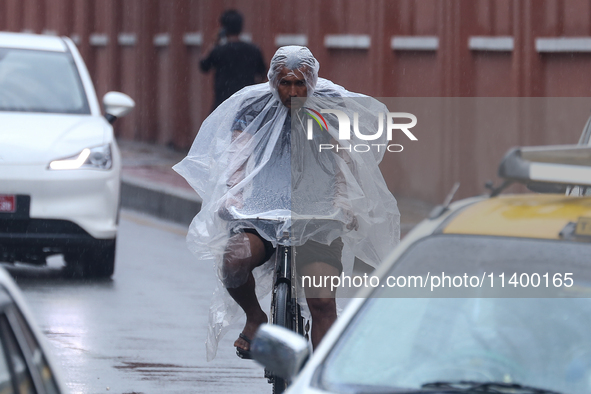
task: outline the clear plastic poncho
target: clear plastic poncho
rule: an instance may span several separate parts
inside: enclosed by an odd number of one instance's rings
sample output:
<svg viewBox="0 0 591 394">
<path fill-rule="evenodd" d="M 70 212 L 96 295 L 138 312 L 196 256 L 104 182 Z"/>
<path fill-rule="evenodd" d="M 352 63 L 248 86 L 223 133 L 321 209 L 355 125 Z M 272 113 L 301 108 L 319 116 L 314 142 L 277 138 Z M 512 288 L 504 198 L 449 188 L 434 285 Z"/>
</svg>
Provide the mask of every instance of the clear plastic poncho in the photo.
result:
<svg viewBox="0 0 591 394">
<path fill-rule="evenodd" d="M 189 248 L 199 260 L 214 261 L 219 280 L 210 308 L 208 337 L 206 346 L 208 361 L 215 357 L 218 341 L 232 325 L 238 324 L 243 313 L 224 287 L 238 287 L 224 282 L 221 272 L 222 258 L 231 235 L 241 228 L 252 228 L 275 246 L 285 232 L 289 232 L 289 243 L 296 247 L 310 240 L 328 245 L 340 236 L 344 244 L 342 262 L 344 275 L 351 275 L 355 257 L 376 268 L 399 241 L 399 213 L 395 199 L 389 191 L 378 167 L 386 149 L 356 152 L 354 144 L 387 144 L 385 132 L 378 140 L 361 140 L 352 131 L 350 140 L 339 140 L 339 126 L 336 116 L 326 113 L 323 118 L 327 123 L 309 121 L 310 114 L 336 108 L 346 113 L 351 120 L 358 114 L 358 131 L 364 134 L 374 134 L 378 124 L 376 114 L 388 112 L 383 104 L 372 98 L 351 92 L 327 80 L 318 78 L 319 64 L 307 48 L 296 46 L 281 47 L 272 59 L 268 76 L 269 82 L 244 88 L 225 101 L 204 121 L 186 158 L 174 167 L 200 195 L 203 201 L 201 210 L 191 223 L 187 239 Z M 291 111 L 281 101 L 278 76 L 286 70 L 305 78 L 307 97 L 303 106 L 293 105 Z M 259 299 L 272 290 L 272 260 L 253 270 Z M 283 221 L 236 220 L 236 214 L 251 217 L 278 217 Z M 326 149 L 331 146 L 344 149 Z"/>
</svg>

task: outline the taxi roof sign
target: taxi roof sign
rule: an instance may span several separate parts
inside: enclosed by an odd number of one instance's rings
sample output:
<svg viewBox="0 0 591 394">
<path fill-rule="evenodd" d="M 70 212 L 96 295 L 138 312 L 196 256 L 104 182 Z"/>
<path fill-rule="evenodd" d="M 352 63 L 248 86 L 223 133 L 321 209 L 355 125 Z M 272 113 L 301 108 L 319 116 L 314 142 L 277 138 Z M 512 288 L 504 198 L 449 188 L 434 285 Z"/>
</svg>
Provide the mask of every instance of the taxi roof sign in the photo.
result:
<svg viewBox="0 0 591 394">
<path fill-rule="evenodd" d="M 501 162 L 498 172 L 499 176 L 507 180 L 525 183 L 537 182 L 581 186 L 591 186 L 591 148 L 586 146 L 570 145 L 525 147 L 511 149 Z"/>
</svg>

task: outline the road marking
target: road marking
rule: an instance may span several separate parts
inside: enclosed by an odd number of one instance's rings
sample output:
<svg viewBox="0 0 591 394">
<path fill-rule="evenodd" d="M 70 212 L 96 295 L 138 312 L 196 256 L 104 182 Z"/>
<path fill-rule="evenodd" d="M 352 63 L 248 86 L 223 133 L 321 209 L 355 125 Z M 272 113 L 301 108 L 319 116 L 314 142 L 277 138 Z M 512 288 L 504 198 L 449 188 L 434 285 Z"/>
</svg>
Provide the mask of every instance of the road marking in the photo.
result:
<svg viewBox="0 0 591 394">
<path fill-rule="evenodd" d="M 164 231 L 183 236 L 187 236 L 188 228 L 182 225 L 156 218 L 146 214 L 141 213 L 128 210 L 122 209 L 120 215 L 124 219 L 137 224 L 158 229 Z"/>
</svg>

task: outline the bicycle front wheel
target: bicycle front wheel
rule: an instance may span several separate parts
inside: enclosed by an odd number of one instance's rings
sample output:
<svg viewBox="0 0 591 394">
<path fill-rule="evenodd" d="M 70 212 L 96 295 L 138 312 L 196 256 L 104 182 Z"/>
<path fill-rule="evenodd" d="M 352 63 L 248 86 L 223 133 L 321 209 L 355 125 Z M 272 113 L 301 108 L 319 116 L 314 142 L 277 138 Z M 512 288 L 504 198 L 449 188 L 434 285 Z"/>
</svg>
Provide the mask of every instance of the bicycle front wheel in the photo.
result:
<svg viewBox="0 0 591 394">
<path fill-rule="evenodd" d="M 291 330 L 292 326 L 291 321 L 291 312 L 289 303 L 290 303 L 289 285 L 283 282 L 278 284 L 275 296 L 274 323 L 280 326 L 287 328 Z"/>
<path fill-rule="evenodd" d="M 291 330 L 291 314 L 289 284 L 281 282 L 277 286 L 275 295 L 274 324 L 287 328 Z M 280 394 L 284 392 L 287 386 L 287 382 L 283 379 L 277 376 L 274 376 L 273 381 L 273 394 Z"/>
</svg>

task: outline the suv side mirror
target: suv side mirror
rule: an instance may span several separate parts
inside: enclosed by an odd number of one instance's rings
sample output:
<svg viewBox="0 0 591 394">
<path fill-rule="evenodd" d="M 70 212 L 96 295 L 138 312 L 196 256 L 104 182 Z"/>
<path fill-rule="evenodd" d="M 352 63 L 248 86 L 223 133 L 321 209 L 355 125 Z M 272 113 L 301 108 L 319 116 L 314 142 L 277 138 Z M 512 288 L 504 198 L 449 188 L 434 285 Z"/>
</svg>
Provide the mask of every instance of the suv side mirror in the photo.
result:
<svg viewBox="0 0 591 394">
<path fill-rule="evenodd" d="M 311 353 L 310 347 L 308 341 L 303 337 L 283 327 L 269 324 L 262 324 L 258 330 L 251 344 L 251 353 L 254 359 L 265 367 L 274 374 L 289 381 L 303 368 Z"/>
<path fill-rule="evenodd" d="M 111 91 L 105 94 L 103 98 L 103 103 L 105 110 L 105 118 L 112 124 L 115 120 L 124 116 L 131 112 L 135 106 L 135 103 L 133 99 L 127 95 L 123 93 Z"/>
</svg>

